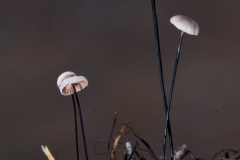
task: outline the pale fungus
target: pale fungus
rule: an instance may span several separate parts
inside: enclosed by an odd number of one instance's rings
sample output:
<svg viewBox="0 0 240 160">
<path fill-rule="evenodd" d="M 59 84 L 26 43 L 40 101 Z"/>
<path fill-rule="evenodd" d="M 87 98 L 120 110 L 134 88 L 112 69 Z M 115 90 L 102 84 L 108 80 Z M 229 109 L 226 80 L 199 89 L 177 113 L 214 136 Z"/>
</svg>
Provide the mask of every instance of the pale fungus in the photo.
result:
<svg viewBox="0 0 240 160">
<path fill-rule="evenodd" d="M 63 73 L 58 77 L 57 82 L 57 86 L 60 86 L 61 82 L 65 79 L 73 76 L 77 76 L 76 75 L 75 73 L 70 71 L 67 71 Z"/>
<path fill-rule="evenodd" d="M 63 73 L 58 77 L 57 82 L 57 86 L 59 87 L 61 94 L 66 96 L 68 95 L 72 95 L 72 98 L 74 110 L 74 114 L 75 130 L 76 148 L 77 160 L 79 160 L 79 156 L 78 137 L 77 121 L 76 108 L 74 96 L 75 94 L 76 102 L 77 102 L 79 115 L 81 128 L 85 155 L 86 160 L 88 160 L 88 156 L 87 149 L 86 140 L 84 130 L 83 120 L 81 110 L 80 103 L 78 97 L 77 92 L 82 90 L 83 89 L 87 86 L 88 86 L 88 82 L 86 78 L 82 76 L 78 76 L 73 72 L 68 71 Z"/>
<path fill-rule="evenodd" d="M 196 35 L 196 37 L 199 33 L 199 26 L 195 21 L 190 18 L 186 16 L 180 15 L 175 15 L 177 16 L 173 16 L 170 20 L 171 23 L 177 28 L 182 31 L 191 35 Z"/>
<path fill-rule="evenodd" d="M 72 85 L 74 85 L 76 89 L 76 92 L 80 91 L 86 87 L 87 85 L 88 87 L 88 82 L 86 78 L 82 76 L 76 76 L 76 74 L 72 72 L 68 71 L 63 73 L 58 77 L 57 84 L 58 86 L 62 95 L 66 95 L 64 96 L 70 95 L 74 93 L 74 89 L 73 89 Z"/>
<path fill-rule="evenodd" d="M 168 105 L 166 119 L 164 134 L 163 155 L 164 155 L 163 158 L 165 158 L 166 139 L 167 135 L 167 129 L 169 126 L 169 117 L 171 104 L 173 91 L 176 74 L 179 60 L 180 56 L 181 47 L 184 33 L 185 32 L 191 35 L 196 35 L 196 37 L 199 33 L 199 26 L 195 21 L 190 18 L 186 16 L 180 15 L 175 15 L 177 16 L 173 16 L 170 20 L 171 23 L 180 30 L 181 30 L 181 33 L 179 41 L 178 46 L 175 63 L 172 77 L 172 81 L 170 87 L 170 92 L 168 101 Z"/>
</svg>

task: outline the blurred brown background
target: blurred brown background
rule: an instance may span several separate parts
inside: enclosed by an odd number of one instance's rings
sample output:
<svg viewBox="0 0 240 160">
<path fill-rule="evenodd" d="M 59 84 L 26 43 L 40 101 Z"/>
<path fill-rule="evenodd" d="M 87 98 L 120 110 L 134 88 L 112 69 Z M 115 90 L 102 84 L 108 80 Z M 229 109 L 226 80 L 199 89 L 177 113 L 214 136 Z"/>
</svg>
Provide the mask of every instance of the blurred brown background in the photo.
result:
<svg viewBox="0 0 240 160">
<path fill-rule="evenodd" d="M 58 76 L 65 71 L 72 71 L 87 78 L 89 82 L 89 86 L 78 94 L 81 103 L 90 160 L 105 159 L 105 156 L 96 155 L 93 150 L 93 146 L 98 140 L 109 136 L 113 120 L 113 113 L 117 110 L 117 122 L 114 134 L 116 136 L 123 123 L 128 120 L 136 133 L 149 142 L 156 154 L 160 156 L 162 152 L 164 118 L 164 112 L 160 88 L 153 28 L 151 8 L 151 1 L 145 0 L 116 1 L 80 0 L 0 0 L 0 72 L 1 76 L 0 111 L 0 160 L 47 160 L 41 150 L 40 145 L 47 145 L 53 154 L 59 160 L 65 160 L 76 159 L 75 148 L 73 112 L 71 97 L 61 95 L 56 84 Z M 172 104 L 171 117 L 174 145 L 175 150 L 185 142 L 196 157 L 210 159 L 216 151 L 225 148 L 239 149 L 240 93 L 239 88 L 240 74 L 239 70 L 240 54 L 240 37 L 239 0 L 181 0 L 161 1 L 156 2 L 157 8 L 162 56 L 166 89 L 168 93 L 180 32 L 169 21 L 172 16 L 179 14 L 188 16 L 194 19 L 200 26 L 200 35 L 196 36 L 185 35 L 183 42 L 181 56 L 176 81 Z M 105 152 L 106 141 L 98 144 L 97 152 Z M 135 145 L 136 139 L 129 133 L 122 141 L 128 139 Z M 80 138 L 80 157 L 84 159 L 81 137 Z M 118 159 L 122 159 L 122 150 L 118 154 Z M 145 157 L 149 157 L 148 153 L 140 151 Z M 123 145 L 118 145 L 120 149 L 124 149 Z"/>
</svg>

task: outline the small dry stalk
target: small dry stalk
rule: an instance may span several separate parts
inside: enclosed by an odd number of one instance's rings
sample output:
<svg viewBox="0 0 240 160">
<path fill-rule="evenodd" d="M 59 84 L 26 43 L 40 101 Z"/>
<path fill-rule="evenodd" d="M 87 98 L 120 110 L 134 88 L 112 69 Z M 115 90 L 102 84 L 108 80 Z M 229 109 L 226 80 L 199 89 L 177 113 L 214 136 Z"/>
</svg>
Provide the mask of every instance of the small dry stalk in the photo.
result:
<svg viewBox="0 0 240 160">
<path fill-rule="evenodd" d="M 189 153 L 186 151 L 187 147 L 187 145 L 183 144 L 185 145 L 182 145 L 180 149 L 176 152 L 175 151 L 174 160 L 180 160 Z"/>
<path fill-rule="evenodd" d="M 115 158 L 115 156 L 116 148 L 120 139 L 128 125 L 128 121 L 126 121 L 119 132 L 119 135 L 116 137 L 114 142 L 113 145 L 111 152 L 110 158 L 112 159 L 110 160 L 114 160 Z"/>
<path fill-rule="evenodd" d="M 55 160 L 55 159 L 52 155 L 47 146 L 43 146 L 43 144 L 41 147 L 45 155 L 47 156 L 48 160 Z"/>
</svg>

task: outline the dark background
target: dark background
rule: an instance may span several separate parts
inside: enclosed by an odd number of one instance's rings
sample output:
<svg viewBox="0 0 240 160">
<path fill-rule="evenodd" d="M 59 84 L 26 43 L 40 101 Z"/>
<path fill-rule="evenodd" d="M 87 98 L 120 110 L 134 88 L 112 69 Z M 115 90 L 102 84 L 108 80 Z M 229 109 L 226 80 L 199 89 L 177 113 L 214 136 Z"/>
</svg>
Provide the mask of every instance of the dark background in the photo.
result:
<svg viewBox="0 0 240 160">
<path fill-rule="evenodd" d="M 123 123 L 128 120 L 136 133 L 145 139 L 159 157 L 162 153 L 163 129 L 165 116 L 161 96 L 151 10 L 151 0 L 110 1 L 88 0 L 89 1 L 71 0 L 0 0 L 0 72 L 1 76 L 0 111 L 0 159 L 7 160 L 43 160 L 47 159 L 41 150 L 40 145 L 47 145 L 54 156 L 58 156 L 58 160 L 76 159 L 75 152 L 74 128 L 72 100 L 70 96 L 62 96 L 56 84 L 58 76 L 64 71 L 72 71 L 87 78 L 89 82 L 89 86 L 78 94 L 81 102 L 88 148 L 90 160 L 105 159 L 105 157 L 96 155 L 93 150 L 93 146 L 98 140 L 109 136 L 113 120 L 113 113 L 117 111 L 117 122 L 114 134 L 116 136 Z M 240 0 L 178 0 L 164 1 L 156 1 L 157 8 L 165 84 L 168 94 L 180 31 L 173 26 L 169 21 L 172 16 L 180 14 L 193 18 L 200 25 L 200 33 L 198 37 L 185 34 L 172 103 L 171 120 L 175 150 L 185 142 L 195 156 L 210 159 L 216 151 L 226 148 L 239 149 L 240 93 L 239 88 L 240 74 L 239 70 L 240 54 L 240 18 Z M 98 144 L 97 152 L 104 152 L 106 141 Z M 136 139 L 129 134 L 122 139 L 123 143 L 127 138 L 135 145 Z M 82 142 L 80 137 L 81 159 L 85 159 L 83 153 Z M 122 159 L 122 150 L 118 154 L 118 159 Z M 149 157 L 148 153 L 141 151 L 145 157 Z M 119 145 L 119 149 L 125 149 L 123 145 Z"/>
</svg>

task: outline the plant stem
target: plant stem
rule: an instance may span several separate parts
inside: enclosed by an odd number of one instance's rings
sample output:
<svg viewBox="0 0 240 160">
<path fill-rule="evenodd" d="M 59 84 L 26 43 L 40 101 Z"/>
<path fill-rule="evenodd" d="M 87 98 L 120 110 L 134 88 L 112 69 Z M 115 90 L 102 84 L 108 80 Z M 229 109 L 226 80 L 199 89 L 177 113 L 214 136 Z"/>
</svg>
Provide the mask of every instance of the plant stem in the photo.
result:
<svg viewBox="0 0 240 160">
<path fill-rule="evenodd" d="M 88 160 L 88 156 L 87 149 L 86 141 L 85 137 L 84 128 L 82 116 L 81 109 L 79 101 L 77 94 L 76 89 L 74 85 L 72 85 L 73 89 L 74 89 L 75 97 L 77 102 L 79 114 L 81 127 L 82 133 L 83 142 L 84 146 L 85 156 L 86 160 Z"/>
<path fill-rule="evenodd" d="M 117 112 L 115 112 L 114 115 L 114 120 L 112 128 L 109 139 L 108 138 L 108 143 L 106 151 L 106 156 L 105 160 L 108 160 L 109 150 L 112 138 L 112 134 L 116 123 L 116 116 Z"/>
<path fill-rule="evenodd" d="M 166 117 L 167 115 L 168 109 L 166 97 L 164 86 L 163 74 L 162 67 L 161 55 L 160 46 L 159 38 L 158 25 L 157 16 L 156 11 L 155 0 L 151 0 L 152 6 L 153 20 L 154 24 L 155 38 L 157 52 L 158 58 L 158 65 L 159 69 L 160 81 L 162 93 L 163 100 L 165 111 Z M 168 121 L 167 128 L 168 126 L 169 135 L 170 149 L 171 159 L 173 160 L 173 154 L 174 156 L 173 149 L 173 145 L 171 129 L 170 121 Z M 163 159 L 165 159 L 166 142 L 165 144 L 164 142 L 163 149 Z"/>
<path fill-rule="evenodd" d="M 76 148 L 77 160 L 79 160 L 79 151 L 78 142 L 78 138 L 77 123 L 76 108 L 75 103 L 74 96 L 72 93 L 72 98 L 74 110 L 74 115 L 75 129 L 75 134 L 76 144 Z"/>
<path fill-rule="evenodd" d="M 181 46 L 183 38 L 183 36 L 184 32 L 182 30 L 178 46 L 177 54 L 176 57 L 174 69 L 172 77 L 172 80 L 170 88 L 170 93 L 168 103 L 168 107 L 167 111 L 166 120 L 164 134 L 164 144 L 162 145 L 166 145 L 167 128 L 168 127 L 169 119 L 170 110 L 172 98 L 173 91 L 175 80 L 177 69 L 180 56 Z"/>
</svg>

